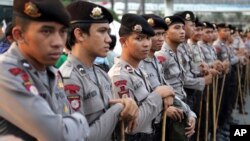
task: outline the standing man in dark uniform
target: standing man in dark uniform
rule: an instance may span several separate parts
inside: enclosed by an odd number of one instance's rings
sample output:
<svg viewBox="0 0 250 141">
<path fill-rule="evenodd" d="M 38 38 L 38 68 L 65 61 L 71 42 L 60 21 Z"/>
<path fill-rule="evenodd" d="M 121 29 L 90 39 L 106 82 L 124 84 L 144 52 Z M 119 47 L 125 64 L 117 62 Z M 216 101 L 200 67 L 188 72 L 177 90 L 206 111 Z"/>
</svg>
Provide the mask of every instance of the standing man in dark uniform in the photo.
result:
<svg viewBox="0 0 250 141">
<path fill-rule="evenodd" d="M 0 106 L 0 135 L 14 135 L 26 141 L 33 141 L 37 140 L 42 141 L 79 141 L 85 140 L 88 135 L 89 129 L 86 119 L 79 113 L 70 114 L 72 111 L 66 98 L 62 81 L 60 74 L 53 66 L 56 62 L 63 50 L 67 36 L 67 27 L 69 27 L 69 21 L 70 17 L 62 4 L 59 0 L 49 1 L 51 0 L 14 0 L 13 9 L 13 22 L 14 26 L 12 32 L 16 42 L 12 44 L 9 50 L 0 56 L 0 84 L 1 91 Z"/>
<path fill-rule="evenodd" d="M 114 98 L 111 83 L 109 77 L 100 67 L 94 65 L 94 61 L 96 57 L 106 57 L 111 41 L 109 33 L 109 23 L 112 22 L 113 18 L 110 12 L 105 8 L 90 2 L 82 1 L 77 1 L 70 4 L 67 8 L 72 17 L 71 24 L 71 28 L 69 32 L 69 41 L 68 47 L 71 51 L 65 63 L 59 68 L 64 78 L 64 87 L 66 91 L 68 99 L 73 109 L 80 112 L 86 116 L 90 129 L 90 135 L 87 140 L 94 141 L 110 141 L 115 139 L 112 135 L 120 117 L 124 120 L 129 122 L 136 117 L 138 107 L 132 98 L 128 98 L 112 100 Z M 111 100 L 115 105 L 110 105 Z"/>
</svg>

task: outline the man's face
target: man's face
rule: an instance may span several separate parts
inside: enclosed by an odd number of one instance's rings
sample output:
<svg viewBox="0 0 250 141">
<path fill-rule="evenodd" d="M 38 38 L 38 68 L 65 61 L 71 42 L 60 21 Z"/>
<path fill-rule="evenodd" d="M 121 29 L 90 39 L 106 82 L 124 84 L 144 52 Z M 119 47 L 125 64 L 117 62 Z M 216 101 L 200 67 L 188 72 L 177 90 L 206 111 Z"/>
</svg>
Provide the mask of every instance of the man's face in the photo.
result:
<svg viewBox="0 0 250 141">
<path fill-rule="evenodd" d="M 167 31 L 166 30 L 165 38 L 166 38 L 172 42 L 175 43 L 183 43 L 185 40 L 185 35 L 184 24 L 180 23 L 178 23 L 176 24 L 170 25 Z"/>
<path fill-rule="evenodd" d="M 213 29 L 211 28 L 205 28 L 204 27 L 203 32 L 202 38 L 204 42 L 208 43 L 212 41 L 213 37 Z"/>
<path fill-rule="evenodd" d="M 185 21 L 185 27 L 186 39 L 190 38 L 193 34 L 195 29 L 195 23 L 191 21 Z"/>
<path fill-rule="evenodd" d="M 87 49 L 92 56 L 97 57 L 106 57 L 107 55 L 108 50 L 109 52 L 109 47 L 112 40 L 111 39 L 109 35 L 109 24 L 107 23 L 92 23 L 90 27 L 89 34 L 86 39 L 86 44 L 88 45 Z"/>
<path fill-rule="evenodd" d="M 218 31 L 219 37 L 224 40 L 227 40 L 229 37 L 230 33 L 230 29 L 228 28 L 219 28 Z"/>
<path fill-rule="evenodd" d="M 201 40 L 202 35 L 203 33 L 202 34 L 203 28 L 204 27 L 195 27 L 195 29 L 194 33 L 191 38 L 194 40 L 192 41 L 199 42 L 197 41 Z"/>
<path fill-rule="evenodd" d="M 17 41 L 19 45 L 20 45 L 25 56 L 29 58 L 34 64 L 35 65 L 39 67 L 43 66 L 54 65 L 59 58 L 63 51 L 64 46 L 65 46 L 67 35 L 67 29 L 62 25 L 58 23 L 54 22 L 36 22 L 32 21 L 27 27 L 28 28 L 24 30 L 26 31 L 21 31 L 21 37 L 22 38 Z"/>
<path fill-rule="evenodd" d="M 151 38 L 152 42 L 151 50 L 154 51 L 159 51 L 161 48 L 163 44 L 164 40 L 164 36 L 165 30 L 163 29 L 155 29 L 154 32 L 155 32 L 155 36 L 154 36 Z"/>
<path fill-rule="evenodd" d="M 213 31 L 213 35 L 212 40 L 215 41 L 218 37 L 218 30 L 216 29 L 214 30 Z"/>
<path fill-rule="evenodd" d="M 122 44 L 124 49 L 122 50 L 129 56 L 134 60 L 135 60 L 139 61 L 144 59 L 148 56 L 151 46 L 151 39 L 148 35 L 135 33 L 132 33 L 131 35 L 127 37 L 122 37 L 125 38 L 126 38 Z"/>
</svg>

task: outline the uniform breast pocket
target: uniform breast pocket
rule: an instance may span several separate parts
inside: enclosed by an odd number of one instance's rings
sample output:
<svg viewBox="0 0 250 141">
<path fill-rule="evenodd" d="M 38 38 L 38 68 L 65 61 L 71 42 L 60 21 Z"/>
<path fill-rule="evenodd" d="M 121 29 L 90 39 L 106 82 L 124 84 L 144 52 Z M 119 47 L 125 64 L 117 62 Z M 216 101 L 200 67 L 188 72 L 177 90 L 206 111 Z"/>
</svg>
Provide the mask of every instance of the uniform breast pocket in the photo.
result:
<svg viewBox="0 0 250 141">
<path fill-rule="evenodd" d="M 102 110 L 105 108 L 104 105 L 104 104 L 100 96 L 101 95 L 96 95 L 96 96 L 88 98 L 89 99 L 84 99 L 83 105 L 84 109 L 85 116 L 86 115 L 90 115 Z"/>
<path fill-rule="evenodd" d="M 178 66 L 178 64 L 170 64 L 167 72 L 169 73 L 164 75 L 166 75 L 166 77 L 172 78 L 173 77 L 177 77 L 181 72 Z"/>
<path fill-rule="evenodd" d="M 57 102 L 54 102 L 56 106 L 57 110 L 57 112 L 60 112 L 58 113 L 65 115 L 63 114 L 68 114 L 70 112 L 69 107 L 70 109 L 68 101 L 63 90 L 60 90 L 56 92 L 55 93 L 57 100 Z"/>
</svg>

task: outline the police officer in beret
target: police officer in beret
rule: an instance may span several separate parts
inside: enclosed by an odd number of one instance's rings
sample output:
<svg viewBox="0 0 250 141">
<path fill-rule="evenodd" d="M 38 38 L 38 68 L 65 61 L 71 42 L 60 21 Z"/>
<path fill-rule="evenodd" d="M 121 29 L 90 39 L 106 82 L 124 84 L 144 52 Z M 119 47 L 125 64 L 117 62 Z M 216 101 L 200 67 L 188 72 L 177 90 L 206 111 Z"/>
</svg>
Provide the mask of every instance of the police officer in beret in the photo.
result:
<svg viewBox="0 0 250 141">
<path fill-rule="evenodd" d="M 94 61 L 96 57 L 106 57 L 111 41 L 109 33 L 109 23 L 113 21 L 113 18 L 110 12 L 105 8 L 90 2 L 81 1 L 77 1 L 68 5 L 67 8 L 72 17 L 71 22 L 71 27 L 69 33 L 68 47 L 71 51 L 65 63 L 59 68 L 64 78 L 64 87 L 66 91 L 68 100 L 70 103 L 74 111 L 80 112 L 86 116 L 90 129 L 90 135 L 87 140 L 94 141 L 106 141 L 115 140 L 112 136 L 115 128 L 120 118 L 128 122 L 136 118 L 137 114 L 138 108 L 134 100 L 130 98 L 118 99 L 115 100 L 112 90 L 112 86 L 108 75 L 98 66 L 94 65 Z"/>
<path fill-rule="evenodd" d="M 147 73 L 148 79 L 152 88 L 153 89 L 154 89 L 158 86 L 163 85 L 167 85 L 165 84 L 164 83 L 163 76 L 162 72 L 161 67 L 155 55 L 154 54 L 155 52 L 160 50 L 164 41 L 164 34 L 167 29 L 168 29 L 167 25 L 162 18 L 154 14 L 145 14 L 141 16 L 144 17 L 147 21 L 150 26 L 154 29 L 155 35 L 156 36 L 151 37 L 151 42 L 152 42 L 149 54 L 148 54 L 147 58 L 143 59 L 140 64 L 140 67 Z M 161 140 L 162 134 L 162 114 L 159 114 L 154 120 L 152 124 L 154 129 L 154 141 L 158 141 Z M 168 92 L 174 94 L 174 91 L 172 87 L 168 86 L 169 87 Z M 171 103 L 168 103 L 168 105 L 163 105 L 167 108 L 172 105 L 172 101 Z"/>
<path fill-rule="evenodd" d="M 185 42 L 184 42 L 178 46 L 177 51 L 177 55 L 180 61 L 183 66 L 185 71 L 184 88 L 184 89 L 187 94 L 187 103 L 190 107 L 198 116 L 200 105 L 200 98 L 203 93 L 204 90 L 206 85 L 210 84 L 212 81 L 212 75 L 208 70 L 207 66 L 205 62 L 200 63 L 199 65 L 195 64 L 194 65 L 194 60 L 192 57 L 192 51 L 191 47 L 187 42 L 187 40 L 193 36 L 196 28 L 195 25 L 195 18 L 196 20 L 195 14 L 191 11 L 183 11 L 175 14 L 175 16 L 178 16 L 182 18 L 185 22 L 185 28 L 184 26 L 185 34 Z M 194 137 L 196 136 L 194 136 L 190 139 L 195 141 Z"/>
<path fill-rule="evenodd" d="M 195 133 L 194 129 L 195 129 L 196 116 L 195 114 L 185 102 L 186 100 L 186 94 L 183 87 L 185 78 L 184 73 L 184 69 L 180 61 L 177 57 L 177 48 L 181 43 L 185 41 L 185 31 L 183 30 L 185 23 L 180 17 L 176 16 L 169 16 L 164 18 L 165 23 L 168 25 L 168 29 L 165 33 L 164 39 L 165 41 L 160 51 L 158 51 L 154 54 L 158 57 L 157 58 L 162 66 L 162 72 L 167 83 L 173 87 L 175 91 L 176 97 L 174 101 L 173 106 L 171 106 L 167 109 L 167 113 L 170 118 L 167 123 L 168 127 L 167 134 L 167 140 L 174 141 L 185 141 L 189 138 Z"/>
<path fill-rule="evenodd" d="M 195 102 L 194 97 L 196 97 L 196 95 L 200 95 L 204 89 L 206 84 L 210 84 L 212 80 L 212 75 L 209 73 L 203 77 L 197 77 L 195 73 L 194 71 L 193 73 L 193 61 L 191 56 L 190 47 L 187 43 L 187 39 L 191 37 L 193 35 L 195 28 L 195 16 L 193 12 L 191 11 L 184 11 L 182 12 L 177 13 L 174 15 L 181 17 L 185 22 L 185 42 L 179 45 L 178 50 L 178 57 L 180 58 L 182 65 L 183 65 L 186 72 L 186 79 L 184 83 L 184 88 L 188 95 L 188 103 L 191 107 L 192 110 L 194 110 L 194 107 L 197 107 L 197 103 Z M 206 68 L 207 67 L 199 67 L 202 68 L 200 71 L 201 72 L 207 71 Z M 198 111 L 194 111 L 197 113 L 198 113 Z"/>
<path fill-rule="evenodd" d="M 213 38 L 213 33 L 215 29 L 213 25 L 209 22 L 206 21 L 202 22 L 204 26 L 203 28 L 203 32 L 202 36 L 201 41 L 198 42 L 204 55 L 204 60 L 208 65 L 209 67 L 214 69 L 220 73 L 221 71 L 222 73 L 222 66 L 221 61 L 218 60 L 217 57 L 216 51 L 210 43 L 212 42 Z"/>
<path fill-rule="evenodd" d="M 71 114 L 72 111 L 66 98 L 60 73 L 53 67 L 63 50 L 63 48 L 66 42 L 67 33 L 67 29 L 69 26 L 70 17 L 63 5 L 59 0 L 42 0 L 14 0 L 13 9 L 13 22 L 14 26 L 12 32 L 16 42 L 12 44 L 9 50 L 0 56 L 0 67 L 3 69 L 0 72 L 0 80 L 1 94 L 0 105 L 1 109 L 0 116 L 0 135 L 4 135 L 11 134 L 24 140 L 31 141 L 35 140 L 44 141 L 74 141 L 85 140 L 89 132 L 89 128 L 85 117 L 78 113 Z"/>
<path fill-rule="evenodd" d="M 153 28 L 155 32 L 156 35 L 151 38 L 152 42 L 151 48 L 148 57 L 141 62 L 141 67 L 146 71 L 151 85 L 153 89 L 161 85 L 165 85 L 169 86 L 169 92 L 174 93 L 173 89 L 167 82 L 164 77 L 163 71 L 162 70 L 162 66 L 159 61 L 164 61 L 164 58 L 160 56 L 159 55 L 157 59 L 155 55 L 154 54 L 155 52 L 161 50 L 162 45 L 164 41 L 164 35 L 168 28 L 167 24 L 165 23 L 163 19 L 157 16 L 149 14 L 145 15 L 142 15 Z M 177 120 L 176 116 L 177 117 L 181 118 L 180 119 L 184 118 L 184 113 L 187 113 L 192 112 L 189 107 L 189 106 L 176 96 L 174 100 L 173 105 L 166 105 L 167 111 L 167 116 L 173 120 Z M 160 126 L 159 125 L 161 115 L 155 119 L 154 124 L 153 124 L 156 129 L 155 133 L 154 138 L 155 141 L 159 141 L 161 139 L 162 135 L 161 131 L 162 127 Z M 168 131 L 172 130 L 170 127 Z M 169 135 L 169 133 L 166 134 Z"/>
<path fill-rule="evenodd" d="M 125 96 L 132 97 L 136 101 L 139 108 L 139 113 L 138 117 L 135 121 L 139 125 L 133 130 L 129 130 L 125 133 L 127 133 L 126 140 L 131 141 L 153 141 L 154 132 L 152 127 L 152 123 L 157 116 L 159 115 L 163 108 L 163 98 L 165 105 L 169 105 L 167 100 L 169 97 L 173 97 L 173 94 L 168 92 L 169 87 L 165 86 L 159 86 L 153 90 L 148 80 L 146 73 L 139 66 L 140 61 L 146 58 L 150 50 L 151 44 L 151 37 L 155 35 L 154 31 L 144 18 L 138 15 L 134 14 L 124 14 L 121 21 L 121 26 L 119 30 L 120 40 L 122 47 L 122 52 L 120 58 L 116 58 L 115 63 L 108 73 L 111 79 L 113 87 L 114 92 L 117 97 L 121 97 Z"/>
</svg>

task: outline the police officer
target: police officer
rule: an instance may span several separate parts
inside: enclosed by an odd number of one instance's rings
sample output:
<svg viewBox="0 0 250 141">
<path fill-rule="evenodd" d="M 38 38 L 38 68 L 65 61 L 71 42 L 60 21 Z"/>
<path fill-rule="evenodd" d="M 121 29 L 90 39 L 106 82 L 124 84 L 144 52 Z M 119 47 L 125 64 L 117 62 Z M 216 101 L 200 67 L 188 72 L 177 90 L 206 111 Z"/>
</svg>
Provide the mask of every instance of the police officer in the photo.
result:
<svg viewBox="0 0 250 141">
<path fill-rule="evenodd" d="M 179 45 L 178 49 L 177 50 L 179 55 L 178 55 L 185 70 L 186 79 L 184 83 L 185 90 L 188 94 L 188 103 L 191 107 L 192 110 L 194 108 L 192 107 L 197 107 L 197 103 L 194 103 L 196 102 L 192 100 L 197 94 L 201 94 L 201 93 L 204 89 L 206 84 L 210 84 L 212 80 L 212 75 L 209 73 L 203 77 L 196 77 L 196 76 L 195 72 L 191 71 L 194 69 L 191 67 L 195 66 L 191 63 L 193 63 L 190 51 L 190 47 L 187 43 L 187 39 L 191 37 L 194 32 L 195 28 L 195 16 L 193 12 L 189 11 L 184 11 L 175 14 L 176 16 L 180 16 L 185 22 L 185 28 L 184 26 L 185 32 L 185 42 Z M 206 67 L 200 67 L 202 68 L 201 72 L 205 71 L 206 69 Z M 195 111 L 196 113 L 198 112 L 196 111 Z"/>
<path fill-rule="evenodd" d="M 109 23 L 112 22 L 113 18 L 110 12 L 103 7 L 90 2 L 81 1 L 77 1 L 68 5 L 67 8 L 72 17 L 71 22 L 71 27 L 69 33 L 68 47 L 71 51 L 65 63 L 59 68 L 64 78 L 64 88 L 66 91 L 67 97 L 73 109 L 80 112 L 86 116 L 90 129 L 90 135 L 87 140 L 96 141 L 104 140 L 107 141 L 112 140 L 112 134 L 120 117 L 125 120 L 130 121 L 136 117 L 138 108 L 135 102 L 130 98 L 128 98 L 113 100 L 113 94 L 110 80 L 107 74 L 99 67 L 94 65 L 94 61 L 96 57 L 105 57 L 107 54 L 111 40 L 109 33 Z M 110 103 L 114 103 L 114 105 L 110 105 Z"/>
<path fill-rule="evenodd" d="M 131 141 L 152 141 L 154 132 L 152 128 L 152 123 L 155 118 L 159 115 L 163 108 L 163 98 L 166 104 L 164 105 L 172 104 L 168 102 L 169 97 L 173 97 L 173 93 L 168 93 L 168 87 L 164 86 L 157 87 L 154 91 L 151 87 L 145 72 L 140 69 L 139 65 L 140 61 L 146 58 L 149 52 L 151 46 L 151 42 L 150 37 L 155 35 L 154 31 L 143 17 L 135 14 L 124 14 L 121 21 L 121 26 L 119 30 L 120 40 L 122 47 L 122 52 L 120 58 L 116 58 L 114 66 L 110 69 L 109 73 L 112 83 L 114 92 L 117 97 L 122 97 L 126 95 L 133 98 L 137 103 L 139 107 L 139 114 L 137 119 L 138 125 L 134 130 L 126 132 L 127 133 L 126 140 Z"/>
<path fill-rule="evenodd" d="M 216 51 L 210 43 L 212 42 L 213 34 L 213 33 L 215 29 L 213 25 L 213 24 L 210 23 L 205 21 L 206 22 L 203 22 L 204 27 L 203 28 L 203 33 L 201 41 L 197 43 L 199 44 L 204 55 L 204 60 L 208 65 L 209 67 L 214 69 L 218 71 L 218 73 L 222 72 L 223 68 L 220 60 L 217 59 L 217 56 Z"/>
<path fill-rule="evenodd" d="M 230 71 L 232 70 L 230 53 L 230 49 L 228 46 L 227 42 L 229 38 L 230 34 L 230 29 L 228 24 L 224 23 L 219 23 L 221 24 L 217 24 L 218 36 L 217 40 L 213 43 L 213 45 L 216 49 L 218 59 L 221 61 L 224 69 L 222 73 L 227 74 L 225 79 L 224 90 L 222 95 L 221 106 L 219 114 L 218 125 L 219 127 L 217 137 L 219 141 L 222 138 L 223 141 L 224 137 L 228 137 L 229 126 L 227 121 L 230 114 L 228 105 L 230 102 L 232 97 L 235 93 L 229 92 L 233 89 L 230 89 L 230 82 L 231 76 Z M 219 87 L 221 87 L 222 83 L 222 79 L 219 81 L 220 83 Z M 219 88 L 222 89 L 224 88 Z"/>
<path fill-rule="evenodd" d="M 174 106 L 170 106 L 168 110 L 173 110 L 175 114 L 171 115 L 172 112 L 169 111 L 168 114 L 172 120 L 170 121 L 168 126 L 169 132 L 169 140 L 174 141 L 178 140 L 179 141 L 185 141 L 194 134 L 195 125 L 195 121 L 196 115 L 190 110 L 189 106 L 184 103 L 186 100 L 186 93 L 183 88 L 185 76 L 184 75 L 184 69 L 182 65 L 177 57 L 177 48 L 181 43 L 185 41 L 185 34 L 184 27 L 185 23 L 180 17 L 176 16 L 169 16 L 164 18 L 165 23 L 168 25 L 168 29 L 165 34 L 165 41 L 160 51 L 156 52 L 155 54 L 157 58 L 162 66 L 162 70 L 166 81 L 168 83 L 172 86 L 175 91 L 176 97 L 174 104 Z M 184 116 L 178 116 L 184 114 L 185 118 L 183 118 Z M 180 108 L 184 111 L 179 111 Z M 185 132 L 185 128 L 187 129 Z"/>
<path fill-rule="evenodd" d="M 79 113 L 70 114 L 72 111 L 66 98 L 60 73 L 53 67 L 63 50 L 63 48 L 66 42 L 67 32 L 67 27 L 69 27 L 69 21 L 70 17 L 62 4 L 59 0 L 55 0 L 51 1 L 47 0 L 39 1 L 41 0 L 14 0 L 13 9 L 13 22 L 14 26 L 12 32 L 16 42 L 12 44 L 9 50 L 0 56 L 0 65 L 2 69 L 0 73 L 0 80 L 1 94 L 0 105 L 1 109 L 0 116 L 0 135 L 4 135 L 11 134 L 25 140 L 31 141 L 35 140 L 44 141 L 65 141 L 63 140 L 74 141 L 84 140 L 88 135 L 89 129 L 86 119 Z"/>
<path fill-rule="evenodd" d="M 167 25 L 162 18 L 159 17 L 153 14 L 150 14 L 146 15 L 142 15 L 153 28 L 155 32 L 155 36 L 151 37 L 152 43 L 148 57 L 144 59 L 141 63 L 141 67 L 144 69 L 148 76 L 151 85 L 153 89 L 157 87 L 158 86 L 165 85 L 169 86 L 169 91 L 173 91 L 173 88 L 168 84 L 164 78 L 164 74 L 163 73 L 161 64 L 158 61 L 155 55 L 154 54 L 155 52 L 160 50 L 164 41 L 164 34 L 167 29 L 168 29 Z M 174 102 L 174 104 L 169 106 L 168 108 L 167 106 L 167 114 L 172 120 L 173 121 L 180 121 L 184 118 L 184 114 L 190 116 L 190 118 L 195 114 L 190 110 L 189 106 L 182 101 L 177 97 L 175 97 Z M 159 141 L 161 138 L 161 129 L 159 125 L 161 115 L 156 118 L 154 122 L 154 127 L 155 125 L 156 129 L 154 140 Z M 187 136 L 191 136 L 193 133 L 193 126 L 189 126 L 187 132 Z M 177 139 L 177 137 L 173 134 L 165 133 L 170 136 L 166 137 L 169 138 L 173 138 Z M 174 130 L 173 127 L 169 127 L 168 130 L 173 133 L 171 130 Z M 157 58 L 161 61 L 161 57 Z M 177 103 L 179 103 L 179 105 L 174 105 Z"/>
</svg>

